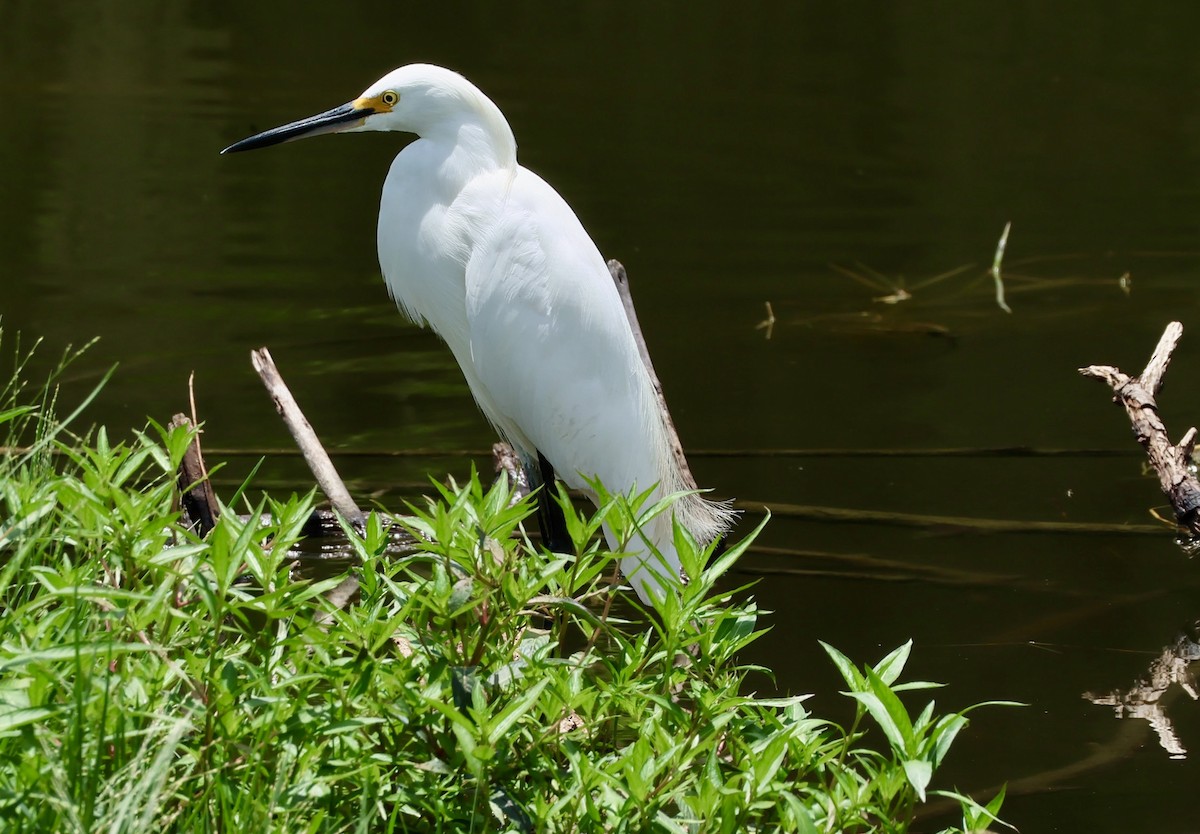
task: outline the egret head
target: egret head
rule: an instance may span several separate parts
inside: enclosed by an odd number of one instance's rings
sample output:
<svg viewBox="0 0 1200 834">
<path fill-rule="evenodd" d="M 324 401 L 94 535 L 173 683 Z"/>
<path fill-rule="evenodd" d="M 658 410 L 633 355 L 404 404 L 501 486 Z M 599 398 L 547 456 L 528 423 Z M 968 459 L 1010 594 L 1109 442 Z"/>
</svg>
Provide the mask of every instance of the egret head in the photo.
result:
<svg viewBox="0 0 1200 834">
<path fill-rule="evenodd" d="M 466 123 L 473 122 L 486 125 L 511 141 L 511 132 L 499 109 L 471 83 L 453 71 L 427 64 L 413 64 L 392 71 L 371 85 L 356 99 L 325 112 L 248 137 L 224 149 L 222 154 L 260 148 L 326 133 L 370 131 L 399 131 L 428 136 L 443 130 L 456 131 Z"/>
</svg>

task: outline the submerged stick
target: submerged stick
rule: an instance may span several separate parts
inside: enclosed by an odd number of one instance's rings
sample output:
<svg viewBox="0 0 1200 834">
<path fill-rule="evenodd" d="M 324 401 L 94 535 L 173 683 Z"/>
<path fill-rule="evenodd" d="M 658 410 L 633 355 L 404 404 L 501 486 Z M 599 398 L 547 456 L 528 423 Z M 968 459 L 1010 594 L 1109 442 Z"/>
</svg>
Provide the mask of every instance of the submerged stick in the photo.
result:
<svg viewBox="0 0 1200 834">
<path fill-rule="evenodd" d="M 1114 401 L 1123 405 L 1132 424 L 1136 438 L 1145 450 L 1152 466 L 1158 475 L 1161 489 L 1171 503 L 1178 524 L 1193 537 L 1200 537 L 1200 483 L 1189 469 L 1197 434 L 1196 428 L 1189 428 L 1177 446 L 1171 443 L 1165 426 L 1158 413 L 1156 398 L 1174 350 L 1184 330 L 1179 322 L 1171 322 L 1164 331 L 1147 366 L 1138 377 L 1131 378 L 1115 367 L 1094 365 L 1078 369 L 1082 375 L 1106 382 L 1114 392 Z"/>
<path fill-rule="evenodd" d="M 736 509 L 749 513 L 771 512 L 771 515 L 817 522 L 872 524 L 919 528 L 951 533 L 1015 534 L 1136 535 L 1161 534 L 1163 527 L 1145 524 L 1087 523 L 1046 521 L 1026 521 L 904 513 L 744 500 L 737 500 L 732 503 Z"/>
<path fill-rule="evenodd" d="M 276 409 L 287 426 L 323 492 L 330 501 L 336 511 L 353 524 L 360 526 L 365 522 L 365 516 L 351 497 L 330 459 L 281 376 L 266 347 L 251 351 L 252 364 L 274 401 Z"/>
<path fill-rule="evenodd" d="M 683 487 L 687 490 L 696 490 L 698 487 L 688 465 L 685 454 L 667 407 L 661 383 L 654 369 L 640 326 L 633 302 L 627 272 L 623 265 L 616 259 L 612 259 L 607 262 L 609 270 L 622 302 L 644 365 L 649 375 L 659 407 L 660 416 L 666 429 L 671 451 L 682 477 Z"/>
</svg>

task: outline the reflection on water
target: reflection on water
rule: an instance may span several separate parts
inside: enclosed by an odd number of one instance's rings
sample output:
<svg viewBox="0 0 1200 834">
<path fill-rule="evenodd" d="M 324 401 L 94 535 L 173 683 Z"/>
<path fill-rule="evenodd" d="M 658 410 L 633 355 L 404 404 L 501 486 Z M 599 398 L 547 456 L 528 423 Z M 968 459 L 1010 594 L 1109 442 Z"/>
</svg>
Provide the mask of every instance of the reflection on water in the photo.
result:
<svg viewBox="0 0 1200 834">
<path fill-rule="evenodd" d="M 693 455 L 698 480 L 742 500 L 885 513 L 1075 524 L 1149 525 L 1158 490 L 1144 475 L 1123 418 L 1074 369 L 1090 363 L 1136 366 L 1169 319 L 1191 328 L 1200 293 L 1200 6 L 1096 8 L 1083 2 L 982 4 L 951 10 L 897 2 L 744 6 L 575 4 L 355 5 L 299 9 L 274 3 L 105 4 L 11 0 L 0 4 L 0 89 L 10 118 L 0 126 L 0 312 L 5 326 L 45 336 L 53 347 L 102 336 L 79 378 L 122 364 L 93 416 L 118 429 L 181 411 L 192 369 L 209 449 L 260 450 L 288 442 L 248 363 L 248 350 L 266 343 L 331 451 L 422 449 L 426 456 L 350 456 L 338 461 L 354 492 L 397 508 L 430 476 L 467 471 L 462 449 L 488 451 L 492 441 L 447 350 L 395 312 L 377 272 L 374 223 L 383 175 L 402 137 L 321 138 L 241 160 L 217 155 L 231 140 L 347 100 L 392 66 L 423 59 L 460 69 L 493 97 L 513 122 L 522 160 L 565 194 L 605 253 L 628 266 L 643 327 L 685 445 L 694 450 L 745 450 L 746 454 Z M 1191 825 L 1196 758 L 1172 762 L 1078 698 L 1099 681 L 1139 679 L 1143 653 L 1193 616 L 1200 582 L 1168 536 L 990 531 L 777 516 L 747 570 L 780 570 L 754 590 L 775 628 L 757 648 L 783 690 L 814 693 L 817 710 L 838 709 L 837 680 L 818 647 L 820 637 L 863 662 L 915 637 L 914 673 L 948 683 L 946 707 L 997 697 L 1026 701 L 1030 709 L 980 711 L 946 763 L 946 781 L 964 789 L 1012 781 L 1006 817 L 1025 830 L 1177 830 Z M 1199 354 L 1185 337 L 1173 364 L 1167 425 L 1200 422 Z M 270 456 L 256 485 L 308 489 L 302 464 Z M 1013 222 L 1003 262 L 1010 315 L 999 310 L 988 271 L 1004 224 Z M 1187 700 L 1169 712 L 1179 744 L 1193 749 L 1200 716 Z M 864 450 L 860 456 L 772 455 L 777 449 Z M 237 482 L 257 457 L 233 455 L 221 477 Z M 970 450 L 1057 449 L 1057 455 L 1002 456 Z M 1071 792 L 1023 776 L 1066 772 Z"/>
<path fill-rule="evenodd" d="M 1200 700 L 1193 665 L 1200 660 L 1200 644 L 1196 637 L 1196 627 L 1200 625 L 1200 620 L 1192 628 L 1178 635 L 1149 666 L 1145 674 L 1128 687 L 1101 694 L 1088 692 L 1082 696 L 1093 704 L 1113 706 L 1117 718 L 1134 718 L 1146 720 L 1154 731 L 1161 747 L 1173 759 L 1184 759 L 1187 755 L 1187 749 L 1178 736 L 1166 709 L 1174 698 L 1170 697 L 1179 688 L 1194 702 Z"/>
</svg>

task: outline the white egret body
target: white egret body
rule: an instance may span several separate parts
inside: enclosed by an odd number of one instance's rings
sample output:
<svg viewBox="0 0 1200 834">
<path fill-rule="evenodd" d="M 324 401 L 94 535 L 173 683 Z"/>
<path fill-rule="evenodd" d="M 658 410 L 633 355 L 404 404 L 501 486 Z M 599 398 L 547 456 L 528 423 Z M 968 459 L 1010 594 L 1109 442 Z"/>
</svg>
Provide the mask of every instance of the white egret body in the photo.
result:
<svg viewBox="0 0 1200 834">
<path fill-rule="evenodd" d="M 418 135 L 393 161 L 383 188 L 378 225 L 379 260 L 390 294 L 415 322 L 432 327 L 451 349 L 483 414 L 527 461 L 543 454 L 566 483 L 593 496 L 586 479 L 597 478 L 613 493 L 656 486 L 656 496 L 682 489 L 685 481 L 670 449 L 665 420 L 605 261 L 567 203 L 542 178 L 517 164 L 515 136 L 498 107 L 462 76 L 440 67 L 417 64 L 391 71 L 350 104 L 246 139 L 225 150 L 247 150 L 320 133 L 347 131 L 401 131 Z M 627 544 L 621 568 L 643 601 L 651 602 L 679 583 L 680 563 L 675 551 L 670 517 L 664 513 L 643 528 L 643 540 Z M 675 505 L 675 516 L 702 543 L 724 532 L 731 516 L 727 508 L 692 495 Z M 620 545 L 606 528 L 610 547 Z"/>
</svg>

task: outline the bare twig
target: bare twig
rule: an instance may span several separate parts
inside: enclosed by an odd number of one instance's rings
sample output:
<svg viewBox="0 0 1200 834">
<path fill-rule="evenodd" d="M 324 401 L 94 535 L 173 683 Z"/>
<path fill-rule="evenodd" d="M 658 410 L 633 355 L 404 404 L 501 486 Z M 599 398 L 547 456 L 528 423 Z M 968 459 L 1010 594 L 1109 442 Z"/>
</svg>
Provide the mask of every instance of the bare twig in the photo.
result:
<svg viewBox="0 0 1200 834">
<path fill-rule="evenodd" d="M 1007 222 L 996 248 L 990 273 L 994 279 L 996 290 L 996 300 L 999 307 L 1005 312 L 1011 314 L 1012 310 L 1005 301 L 1005 293 L 1001 270 L 1001 265 L 1005 251 L 1012 222 Z"/>
<path fill-rule="evenodd" d="M 1159 416 L 1155 397 L 1160 389 L 1173 352 L 1182 334 L 1182 325 L 1176 321 L 1168 325 L 1158 343 L 1150 361 L 1139 377 L 1131 378 L 1115 367 L 1094 365 L 1079 369 L 1082 375 L 1105 381 L 1115 392 L 1114 401 L 1123 405 L 1132 424 L 1136 438 L 1146 451 L 1151 464 L 1158 475 L 1161 489 L 1168 498 L 1175 513 L 1177 523 L 1193 537 L 1200 537 L 1200 484 L 1190 470 L 1191 452 L 1196 440 L 1196 429 L 1189 429 L 1178 446 L 1171 444 L 1164 424 Z"/>
<path fill-rule="evenodd" d="M 755 329 L 761 329 L 766 331 L 765 338 L 770 341 L 773 332 L 773 328 L 776 322 L 776 318 L 770 301 L 765 301 L 766 318 L 755 326 Z"/>
<path fill-rule="evenodd" d="M 361 525 L 366 521 L 364 515 L 352 498 L 315 433 L 284 382 L 267 349 L 264 347 L 251 352 L 252 363 L 274 401 L 277 412 L 281 415 L 322 490 L 336 510 L 352 524 Z"/>
<path fill-rule="evenodd" d="M 196 402 L 194 385 L 195 377 L 195 371 L 189 372 L 188 387 L 191 420 L 197 431 L 200 432 L 199 425 L 198 412 Z"/>
</svg>

